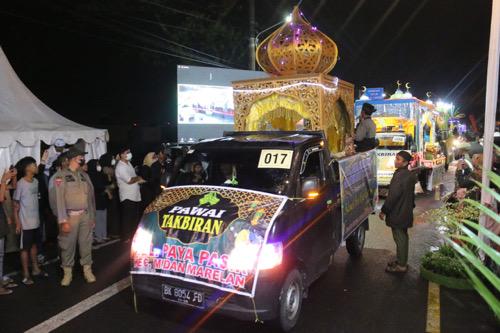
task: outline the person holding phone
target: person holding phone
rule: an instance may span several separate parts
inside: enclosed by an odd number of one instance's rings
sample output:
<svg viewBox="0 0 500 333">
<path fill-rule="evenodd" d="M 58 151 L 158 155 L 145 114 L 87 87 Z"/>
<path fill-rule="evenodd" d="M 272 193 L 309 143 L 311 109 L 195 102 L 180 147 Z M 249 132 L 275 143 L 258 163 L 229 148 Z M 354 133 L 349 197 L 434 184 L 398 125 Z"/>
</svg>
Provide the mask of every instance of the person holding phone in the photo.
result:
<svg viewBox="0 0 500 333">
<path fill-rule="evenodd" d="M 8 220 L 3 208 L 3 204 L 5 200 L 5 195 L 8 188 L 8 184 L 11 180 L 11 179 L 16 177 L 17 173 L 15 168 L 12 167 L 3 173 L 0 182 L 0 296 L 12 294 L 11 288 L 18 287 L 11 278 L 4 279 L 3 272 L 3 263 L 5 247 L 5 241 L 6 237 L 9 232 Z"/>
</svg>

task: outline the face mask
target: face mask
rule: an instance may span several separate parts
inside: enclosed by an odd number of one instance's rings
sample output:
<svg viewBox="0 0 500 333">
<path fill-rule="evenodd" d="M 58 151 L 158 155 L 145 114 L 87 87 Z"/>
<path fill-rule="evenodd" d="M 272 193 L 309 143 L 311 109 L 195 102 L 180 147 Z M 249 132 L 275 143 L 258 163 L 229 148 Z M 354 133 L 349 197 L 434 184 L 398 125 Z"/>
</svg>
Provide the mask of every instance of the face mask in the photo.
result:
<svg viewBox="0 0 500 333">
<path fill-rule="evenodd" d="M 111 161 L 111 165 L 114 166 L 116 164 L 116 160 L 112 159 Z"/>
<path fill-rule="evenodd" d="M 99 165 L 97 165 L 96 168 L 97 172 L 101 172 L 102 171 L 102 167 Z"/>
<path fill-rule="evenodd" d="M 130 161 L 132 160 L 132 155 L 133 157 L 132 153 L 127 153 L 126 158 L 129 162 Z"/>
</svg>

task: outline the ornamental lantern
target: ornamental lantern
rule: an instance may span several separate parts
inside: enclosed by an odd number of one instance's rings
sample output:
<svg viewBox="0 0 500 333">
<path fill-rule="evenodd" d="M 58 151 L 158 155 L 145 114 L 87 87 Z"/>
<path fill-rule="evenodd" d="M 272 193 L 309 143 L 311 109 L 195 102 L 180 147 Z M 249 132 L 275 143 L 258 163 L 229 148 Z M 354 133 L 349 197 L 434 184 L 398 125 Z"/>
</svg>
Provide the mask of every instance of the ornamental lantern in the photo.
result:
<svg viewBox="0 0 500 333">
<path fill-rule="evenodd" d="M 303 16 L 298 7 L 294 7 L 291 21 L 284 24 L 264 40 L 258 47 L 256 52 L 258 65 L 266 72 L 281 76 L 286 75 L 327 73 L 331 71 L 337 62 L 338 50 L 335 42 L 309 23 Z"/>
</svg>

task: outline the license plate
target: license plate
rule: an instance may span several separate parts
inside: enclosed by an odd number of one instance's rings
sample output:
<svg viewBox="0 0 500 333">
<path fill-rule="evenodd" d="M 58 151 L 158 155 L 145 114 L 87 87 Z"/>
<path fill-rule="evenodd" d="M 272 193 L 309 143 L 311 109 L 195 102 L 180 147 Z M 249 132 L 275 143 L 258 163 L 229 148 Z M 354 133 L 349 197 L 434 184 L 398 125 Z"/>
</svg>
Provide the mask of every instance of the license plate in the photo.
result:
<svg viewBox="0 0 500 333">
<path fill-rule="evenodd" d="M 190 289 L 177 287 L 165 284 L 162 284 L 162 299 L 170 301 L 180 303 L 191 306 L 199 308 L 204 308 L 204 293 Z"/>
</svg>

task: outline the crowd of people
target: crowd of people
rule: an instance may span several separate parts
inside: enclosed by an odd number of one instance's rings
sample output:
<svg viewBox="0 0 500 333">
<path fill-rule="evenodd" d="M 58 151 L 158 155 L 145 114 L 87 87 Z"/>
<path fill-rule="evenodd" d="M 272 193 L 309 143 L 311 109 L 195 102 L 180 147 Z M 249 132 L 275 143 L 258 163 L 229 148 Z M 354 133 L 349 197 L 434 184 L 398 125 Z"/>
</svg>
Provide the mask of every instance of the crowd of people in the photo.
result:
<svg viewBox="0 0 500 333">
<path fill-rule="evenodd" d="M 0 296 L 11 294 L 18 283 L 3 274 L 5 252 L 19 252 L 22 276 L 20 282 L 28 286 L 35 284 L 35 278 L 48 276 L 41 264 L 46 260 L 44 251 L 47 244 L 57 243 L 63 272 L 61 286 L 69 286 L 73 278 L 73 269 L 78 245 L 80 263 L 83 269 L 84 279 L 89 283 L 95 282 L 96 278 L 92 270 L 92 247 L 119 238 L 127 242 L 131 239 L 144 209 L 148 206 L 167 184 L 170 160 L 165 147 L 161 146 L 155 151 L 147 154 L 141 166 L 134 168 L 131 163 L 133 157 L 129 147 L 124 147 L 115 154 L 107 153 L 96 159 L 86 159 L 87 154 L 76 145 L 70 147 L 56 140 L 55 144 L 43 152 L 39 163 L 32 157 L 24 157 L 13 166 L 1 173 L 0 194 Z"/>
<path fill-rule="evenodd" d="M 28 286 L 34 284 L 35 278 L 48 276 L 41 266 L 45 259 L 44 245 L 57 243 L 63 272 L 61 286 L 68 286 L 72 283 L 77 245 L 84 278 L 89 284 L 96 281 L 92 268 L 92 247 L 119 238 L 127 242 L 131 239 L 144 210 L 161 192 L 167 185 L 173 166 L 172 160 L 164 146 L 146 154 L 142 164 L 136 167 L 131 164 L 133 156 L 128 146 L 118 150 L 116 156 L 108 152 L 97 159 L 86 159 L 86 154 L 77 145 L 70 147 L 56 140 L 55 145 L 44 151 L 39 163 L 32 157 L 24 157 L 1 174 L 0 191 L 0 295 L 9 295 L 18 284 L 11 278 L 3 275 L 4 252 L 18 252 L 22 275 L 20 282 Z M 403 151 L 397 154 L 397 169 L 380 217 L 391 226 L 398 249 L 398 261 L 389 263 L 387 270 L 391 272 L 403 272 L 407 270 L 408 243 L 407 228 L 411 227 L 415 179 L 405 173 L 412 156 Z M 456 190 L 449 200 L 460 200 L 467 197 L 479 200 L 480 192 L 474 181 L 481 182 L 482 170 L 482 152 L 472 145 L 458 159 L 456 177 Z M 204 184 L 207 178 L 202 163 L 195 162 L 176 181 L 180 184 Z M 221 165 L 221 171 L 227 182 L 232 182 L 233 169 Z M 406 196 L 396 190 L 395 184 L 408 183 Z M 492 169 L 498 173 L 500 159 L 497 153 Z M 369 116 L 373 110 L 364 105 L 365 120 L 370 121 Z M 368 135 L 371 139 L 371 130 L 367 130 Z M 364 138 L 356 137 L 357 142 Z M 400 200 L 408 201 L 401 205 Z M 367 123 L 367 128 L 374 127 Z M 406 214 L 404 219 L 399 214 Z"/>
</svg>

